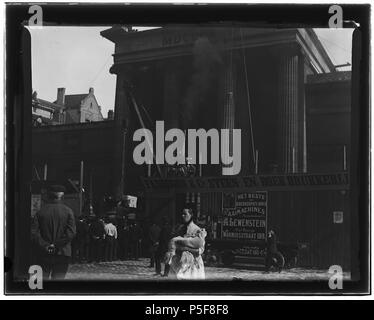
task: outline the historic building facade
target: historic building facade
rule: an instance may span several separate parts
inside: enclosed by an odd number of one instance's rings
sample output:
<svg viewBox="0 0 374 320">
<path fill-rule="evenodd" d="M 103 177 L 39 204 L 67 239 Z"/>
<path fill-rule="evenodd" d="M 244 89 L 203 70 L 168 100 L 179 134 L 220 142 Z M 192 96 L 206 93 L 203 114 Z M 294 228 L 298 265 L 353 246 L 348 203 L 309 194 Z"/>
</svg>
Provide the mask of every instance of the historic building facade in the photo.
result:
<svg viewBox="0 0 374 320">
<path fill-rule="evenodd" d="M 242 175 L 247 175 L 255 172 L 256 154 L 258 154 L 258 172 L 267 173 L 298 173 L 307 172 L 307 152 L 306 89 L 308 76 L 335 72 L 334 66 L 313 31 L 301 29 L 287 30 L 260 30 L 233 28 L 166 28 L 140 32 L 127 32 L 121 28 L 113 28 L 102 32 L 102 35 L 115 43 L 114 64 L 111 71 L 117 75 L 116 117 L 135 120 L 129 124 L 135 128 L 141 127 L 136 113 L 127 98 L 126 92 L 131 90 L 138 104 L 146 109 L 152 121 L 164 119 L 166 128 L 237 128 L 242 130 L 243 155 Z M 132 135 L 130 134 L 127 143 L 131 143 Z"/>
</svg>

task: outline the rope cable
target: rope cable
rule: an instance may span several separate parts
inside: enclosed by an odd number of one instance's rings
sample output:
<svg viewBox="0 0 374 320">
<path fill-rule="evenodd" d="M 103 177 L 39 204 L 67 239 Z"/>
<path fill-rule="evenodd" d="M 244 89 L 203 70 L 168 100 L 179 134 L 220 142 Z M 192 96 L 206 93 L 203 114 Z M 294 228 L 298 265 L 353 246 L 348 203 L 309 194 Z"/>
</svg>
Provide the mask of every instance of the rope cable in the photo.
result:
<svg viewBox="0 0 374 320">
<path fill-rule="evenodd" d="M 104 68 L 108 63 L 112 57 L 113 56 L 109 56 L 105 62 L 101 67 L 98 72 L 93 79 L 93 81 L 92 79 L 89 83 L 89 86 L 93 85 L 94 83 L 97 79 L 104 69 Z"/>
<path fill-rule="evenodd" d="M 245 51 L 243 43 L 243 39 L 242 28 L 240 28 L 240 32 L 242 45 L 242 53 L 243 57 L 244 69 L 246 85 L 247 100 L 248 106 L 249 119 L 250 125 L 250 130 L 251 138 L 252 150 L 253 160 L 255 163 L 255 145 L 253 129 L 252 120 L 252 115 L 250 99 L 249 88 L 249 84 L 247 70 L 247 66 L 245 54 Z"/>
</svg>

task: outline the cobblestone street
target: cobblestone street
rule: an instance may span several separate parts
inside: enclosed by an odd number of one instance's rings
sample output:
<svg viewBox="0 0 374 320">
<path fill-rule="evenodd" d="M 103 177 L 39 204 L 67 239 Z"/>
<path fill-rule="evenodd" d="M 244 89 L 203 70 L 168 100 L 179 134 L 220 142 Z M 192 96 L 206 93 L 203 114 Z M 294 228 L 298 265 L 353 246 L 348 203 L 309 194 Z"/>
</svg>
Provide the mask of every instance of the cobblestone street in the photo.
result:
<svg viewBox="0 0 374 320">
<path fill-rule="evenodd" d="M 67 280 L 141 280 L 164 281 L 168 279 L 160 276 L 155 276 L 155 269 L 149 267 L 149 259 L 140 259 L 138 260 L 106 262 L 85 264 L 74 264 L 70 265 L 68 273 L 66 277 Z M 223 267 L 205 267 L 206 277 L 207 280 L 231 280 L 235 278 L 246 280 L 275 280 L 279 281 L 312 280 L 328 280 L 330 276 L 327 270 L 316 270 L 297 268 L 282 271 L 281 273 L 275 272 L 264 273 L 263 271 L 255 270 L 249 270 L 244 267 L 225 268 Z M 350 279 L 350 274 L 345 272 L 344 279 Z"/>
</svg>

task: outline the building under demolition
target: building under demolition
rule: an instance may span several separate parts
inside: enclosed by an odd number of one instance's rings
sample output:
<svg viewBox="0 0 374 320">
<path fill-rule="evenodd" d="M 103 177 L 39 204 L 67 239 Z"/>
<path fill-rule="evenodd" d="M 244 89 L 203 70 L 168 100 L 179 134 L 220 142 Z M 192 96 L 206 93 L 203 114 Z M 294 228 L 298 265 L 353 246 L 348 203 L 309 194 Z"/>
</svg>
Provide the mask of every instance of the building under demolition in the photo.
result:
<svg viewBox="0 0 374 320">
<path fill-rule="evenodd" d="M 266 233 L 270 228 L 276 230 L 280 242 L 295 244 L 299 249 L 299 265 L 318 267 L 325 267 L 336 264 L 348 270 L 351 265 L 351 243 L 349 170 L 350 158 L 350 72 L 338 72 L 312 29 L 265 29 L 214 27 L 168 27 L 138 32 L 119 27 L 114 27 L 100 33 L 115 44 L 114 63 L 110 71 L 117 75 L 115 111 L 113 121 L 37 128 L 33 129 L 33 163 L 41 167 L 47 162 L 51 179 L 73 178 L 78 180 L 81 160 L 85 162 L 84 185 L 88 185 L 98 211 L 99 201 L 106 193 L 119 197 L 123 194 L 139 195 L 142 209 L 138 218 L 151 217 L 157 219 L 167 216 L 174 224 L 178 223 L 179 213 L 186 204 L 195 207 L 197 222 L 207 227 L 210 244 L 225 251 L 225 260 L 245 259 L 261 263 L 263 259 Z M 164 120 L 165 131 L 171 128 L 187 129 L 241 129 L 241 170 L 239 175 L 222 175 L 222 164 L 169 165 L 165 164 L 137 165 L 133 159 L 133 151 L 138 142 L 133 142 L 133 133 L 140 128 L 145 128 L 154 133 L 157 120 Z M 45 138 L 55 149 L 44 150 Z"/>
</svg>

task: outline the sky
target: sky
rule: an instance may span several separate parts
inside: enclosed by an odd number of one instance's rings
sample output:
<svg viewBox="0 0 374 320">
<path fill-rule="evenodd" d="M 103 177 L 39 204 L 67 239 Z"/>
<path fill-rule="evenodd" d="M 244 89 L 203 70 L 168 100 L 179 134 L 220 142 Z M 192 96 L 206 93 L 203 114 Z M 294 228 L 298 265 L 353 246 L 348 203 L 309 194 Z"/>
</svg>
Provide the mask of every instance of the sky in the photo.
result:
<svg viewBox="0 0 374 320">
<path fill-rule="evenodd" d="M 114 44 L 100 35 L 100 31 L 110 28 L 108 27 L 57 27 L 46 26 L 37 28 L 30 28 L 32 47 L 32 87 L 38 94 L 38 98 L 54 102 L 56 100 L 57 88 L 66 87 L 66 94 L 77 94 L 88 93 L 90 87 L 94 87 L 96 100 L 102 108 L 103 117 L 107 117 L 107 111 L 114 108 L 116 77 L 108 72 L 113 62 Z M 315 29 L 316 33 L 335 65 L 351 62 L 352 29 Z M 342 71 L 351 69 L 347 67 L 338 69 Z"/>
</svg>

